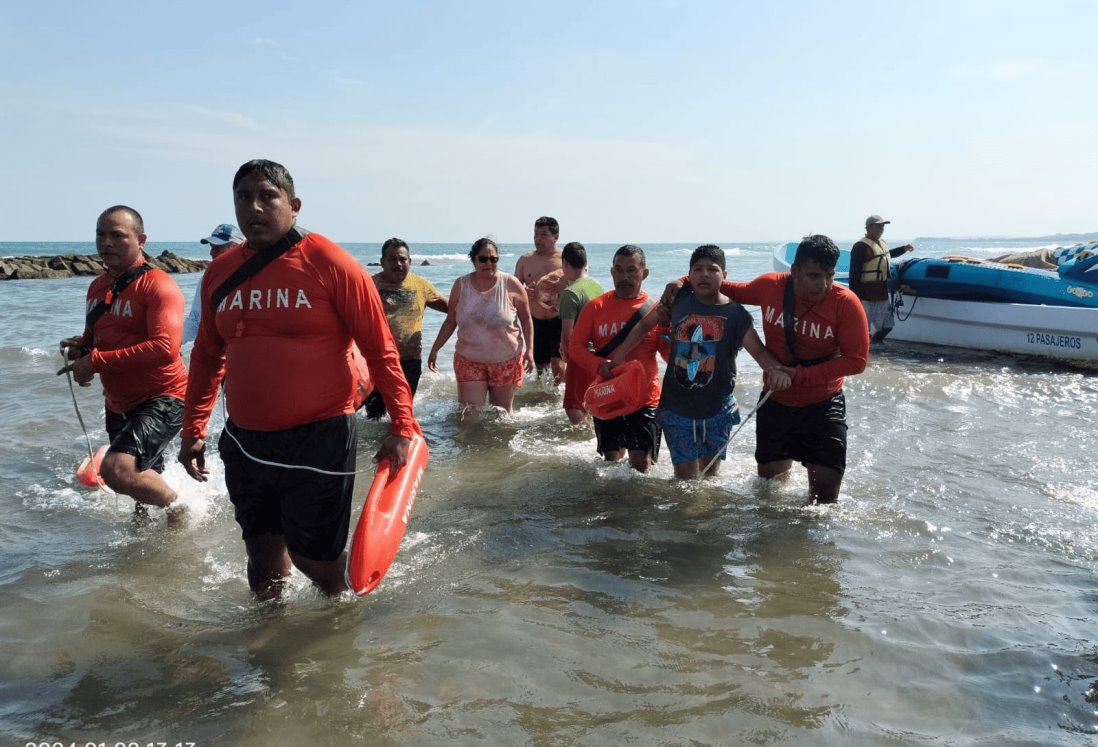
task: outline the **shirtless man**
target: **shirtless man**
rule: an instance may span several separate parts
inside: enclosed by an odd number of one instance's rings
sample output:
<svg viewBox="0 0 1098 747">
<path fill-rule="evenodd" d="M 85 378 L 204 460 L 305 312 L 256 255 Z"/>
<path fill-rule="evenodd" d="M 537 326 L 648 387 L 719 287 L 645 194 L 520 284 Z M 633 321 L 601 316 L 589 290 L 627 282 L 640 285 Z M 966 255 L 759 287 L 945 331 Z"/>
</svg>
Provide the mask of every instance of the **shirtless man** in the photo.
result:
<svg viewBox="0 0 1098 747">
<path fill-rule="evenodd" d="M 534 357 L 539 377 L 548 367 L 552 372 L 555 385 L 563 381 L 565 367 L 559 355 L 561 323 L 557 307 L 550 308 L 539 302 L 538 281 L 551 273 L 559 273 L 562 267 L 561 252 L 556 245 L 559 235 L 559 223 L 554 217 L 542 216 L 535 221 L 534 241 L 535 251 L 523 254 L 516 263 L 514 274 L 526 288 L 534 325 Z"/>
</svg>

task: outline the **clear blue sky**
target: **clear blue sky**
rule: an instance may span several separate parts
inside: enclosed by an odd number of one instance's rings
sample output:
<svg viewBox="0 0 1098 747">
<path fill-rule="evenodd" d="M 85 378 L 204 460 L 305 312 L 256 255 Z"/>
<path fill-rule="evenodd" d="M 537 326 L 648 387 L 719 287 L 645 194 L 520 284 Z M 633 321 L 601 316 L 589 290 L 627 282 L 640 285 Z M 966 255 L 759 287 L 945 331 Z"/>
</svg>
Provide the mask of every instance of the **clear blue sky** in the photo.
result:
<svg viewBox="0 0 1098 747">
<path fill-rule="evenodd" d="M 533 218 L 547 213 L 561 220 L 563 241 L 618 242 L 778 240 L 819 232 L 854 238 L 870 212 L 893 220 L 889 235 L 1027 235 L 1098 230 L 1098 53 L 1098 3 L 1086 1 L 820 2 L 327 2 L 5 2 L 0 17 L 1 240 L 92 240 L 96 214 L 111 203 L 131 204 L 144 214 L 150 240 L 196 240 L 232 214 L 231 177 L 240 163 L 258 156 L 286 164 L 304 201 L 301 224 L 342 241 L 376 241 L 395 234 L 412 242 L 472 240 L 487 233 L 502 241 L 530 242 Z"/>
</svg>

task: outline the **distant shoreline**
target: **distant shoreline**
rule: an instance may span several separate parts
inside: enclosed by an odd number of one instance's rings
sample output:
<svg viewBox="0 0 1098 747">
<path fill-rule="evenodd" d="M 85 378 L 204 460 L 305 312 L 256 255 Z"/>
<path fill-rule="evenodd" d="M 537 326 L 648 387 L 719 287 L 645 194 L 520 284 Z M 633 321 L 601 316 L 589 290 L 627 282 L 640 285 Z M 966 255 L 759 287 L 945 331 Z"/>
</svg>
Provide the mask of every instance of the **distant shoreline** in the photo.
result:
<svg viewBox="0 0 1098 747">
<path fill-rule="evenodd" d="M 916 242 L 939 241 L 1034 241 L 1064 244 L 1065 243 L 1082 243 L 1098 239 L 1098 231 L 1087 233 L 1071 233 L 1040 236 L 1025 236 L 1021 237 L 1015 236 L 965 236 L 943 237 L 917 237 L 911 241 Z"/>
</svg>

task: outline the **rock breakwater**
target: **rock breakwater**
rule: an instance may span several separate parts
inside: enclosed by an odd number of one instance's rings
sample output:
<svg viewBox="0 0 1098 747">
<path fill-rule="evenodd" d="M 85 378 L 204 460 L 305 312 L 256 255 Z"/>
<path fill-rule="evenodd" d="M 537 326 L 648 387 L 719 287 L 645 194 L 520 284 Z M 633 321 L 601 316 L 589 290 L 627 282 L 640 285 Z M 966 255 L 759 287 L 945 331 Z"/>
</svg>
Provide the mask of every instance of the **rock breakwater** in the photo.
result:
<svg viewBox="0 0 1098 747">
<path fill-rule="evenodd" d="M 0 280 L 33 279 L 56 279 L 77 276 L 90 276 L 102 273 L 105 268 L 97 255 L 63 254 L 64 255 L 5 257 L 0 258 Z M 209 260 L 193 260 L 180 257 L 172 252 L 166 250 L 156 257 L 145 254 L 146 260 L 155 267 L 169 273 L 189 273 L 202 271 L 209 264 Z"/>
</svg>

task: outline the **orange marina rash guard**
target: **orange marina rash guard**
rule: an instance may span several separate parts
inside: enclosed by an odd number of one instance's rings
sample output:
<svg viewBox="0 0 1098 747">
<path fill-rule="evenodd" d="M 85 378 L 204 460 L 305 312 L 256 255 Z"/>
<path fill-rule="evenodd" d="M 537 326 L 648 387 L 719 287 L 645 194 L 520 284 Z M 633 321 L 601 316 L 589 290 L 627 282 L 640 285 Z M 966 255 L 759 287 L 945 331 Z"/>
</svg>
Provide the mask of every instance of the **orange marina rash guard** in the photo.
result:
<svg viewBox="0 0 1098 747">
<path fill-rule="evenodd" d="M 575 323 L 567 354 L 572 364 L 581 366 L 595 376 L 600 365 L 605 359 L 597 356 L 586 346 L 590 342 L 597 351 L 615 337 L 619 331 L 648 298 L 648 294 L 642 291 L 637 298 L 629 299 L 620 299 L 611 291 L 589 301 L 582 309 Z M 628 353 L 626 360 L 640 360 L 650 383 L 648 406 L 658 406 L 660 395 L 660 375 L 656 354 L 659 350 L 660 330 L 654 326 L 639 344 Z"/>
<path fill-rule="evenodd" d="M 353 341 L 365 356 L 371 377 L 388 404 L 392 434 L 408 437 L 421 432 L 413 414 L 411 393 L 401 371 L 398 351 L 390 332 L 378 292 L 364 268 L 340 246 L 318 234 L 310 233 L 284 254 L 232 290 L 216 312 L 210 308 L 213 293 L 239 266 L 256 253 L 245 243 L 218 257 L 206 270 L 201 291 L 203 310 L 199 331 L 192 354 L 182 433 L 183 438 L 204 438 L 220 380 L 225 373 L 225 397 L 230 419 L 241 428 L 264 431 L 282 430 L 353 412 L 357 378 L 351 352 Z"/>
<path fill-rule="evenodd" d="M 803 360 L 832 356 L 831 360 L 812 366 L 797 366 L 792 388 L 773 394 L 773 400 L 788 406 L 804 406 L 826 400 L 841 390 L 845 376 L 860 374 L 866 367 L 869 347 L 868 328 L 865 313 L 857 296 L 846 287 L 834 284 L 825 298 L 818 302 L 795 299 L 795 346 L 798 359 Z M 768 273 L 748 282 L 722 282 L 721 291 L 738 303 L 760 306 L 766 347 L 779 361 L 786 362 L 792 359 L 786 340 L 783 315 L 785 283 L 789 273 Z"/>
<path fill-rule="evenodd" d="M 180 355 L 184 309 L 183 294 L 176 282 L 164 271 L 154 268 L 140 276 L 122 291 L 109 310 L 98 319 L 93 330 L 84 329 L 84 344 L 94 339 L 94 348 L 91 353 L 91 367 L 101 378 L 107 409 L 117 413 L 126 413 L 148 399 L 159 396 L 168 396 L 183 400 L 187 385 L 187 370 Z M 86 298 L 86 313 L 102 301 L 116 280 L 105 273 L 92 280 Z"/>
</svg>

